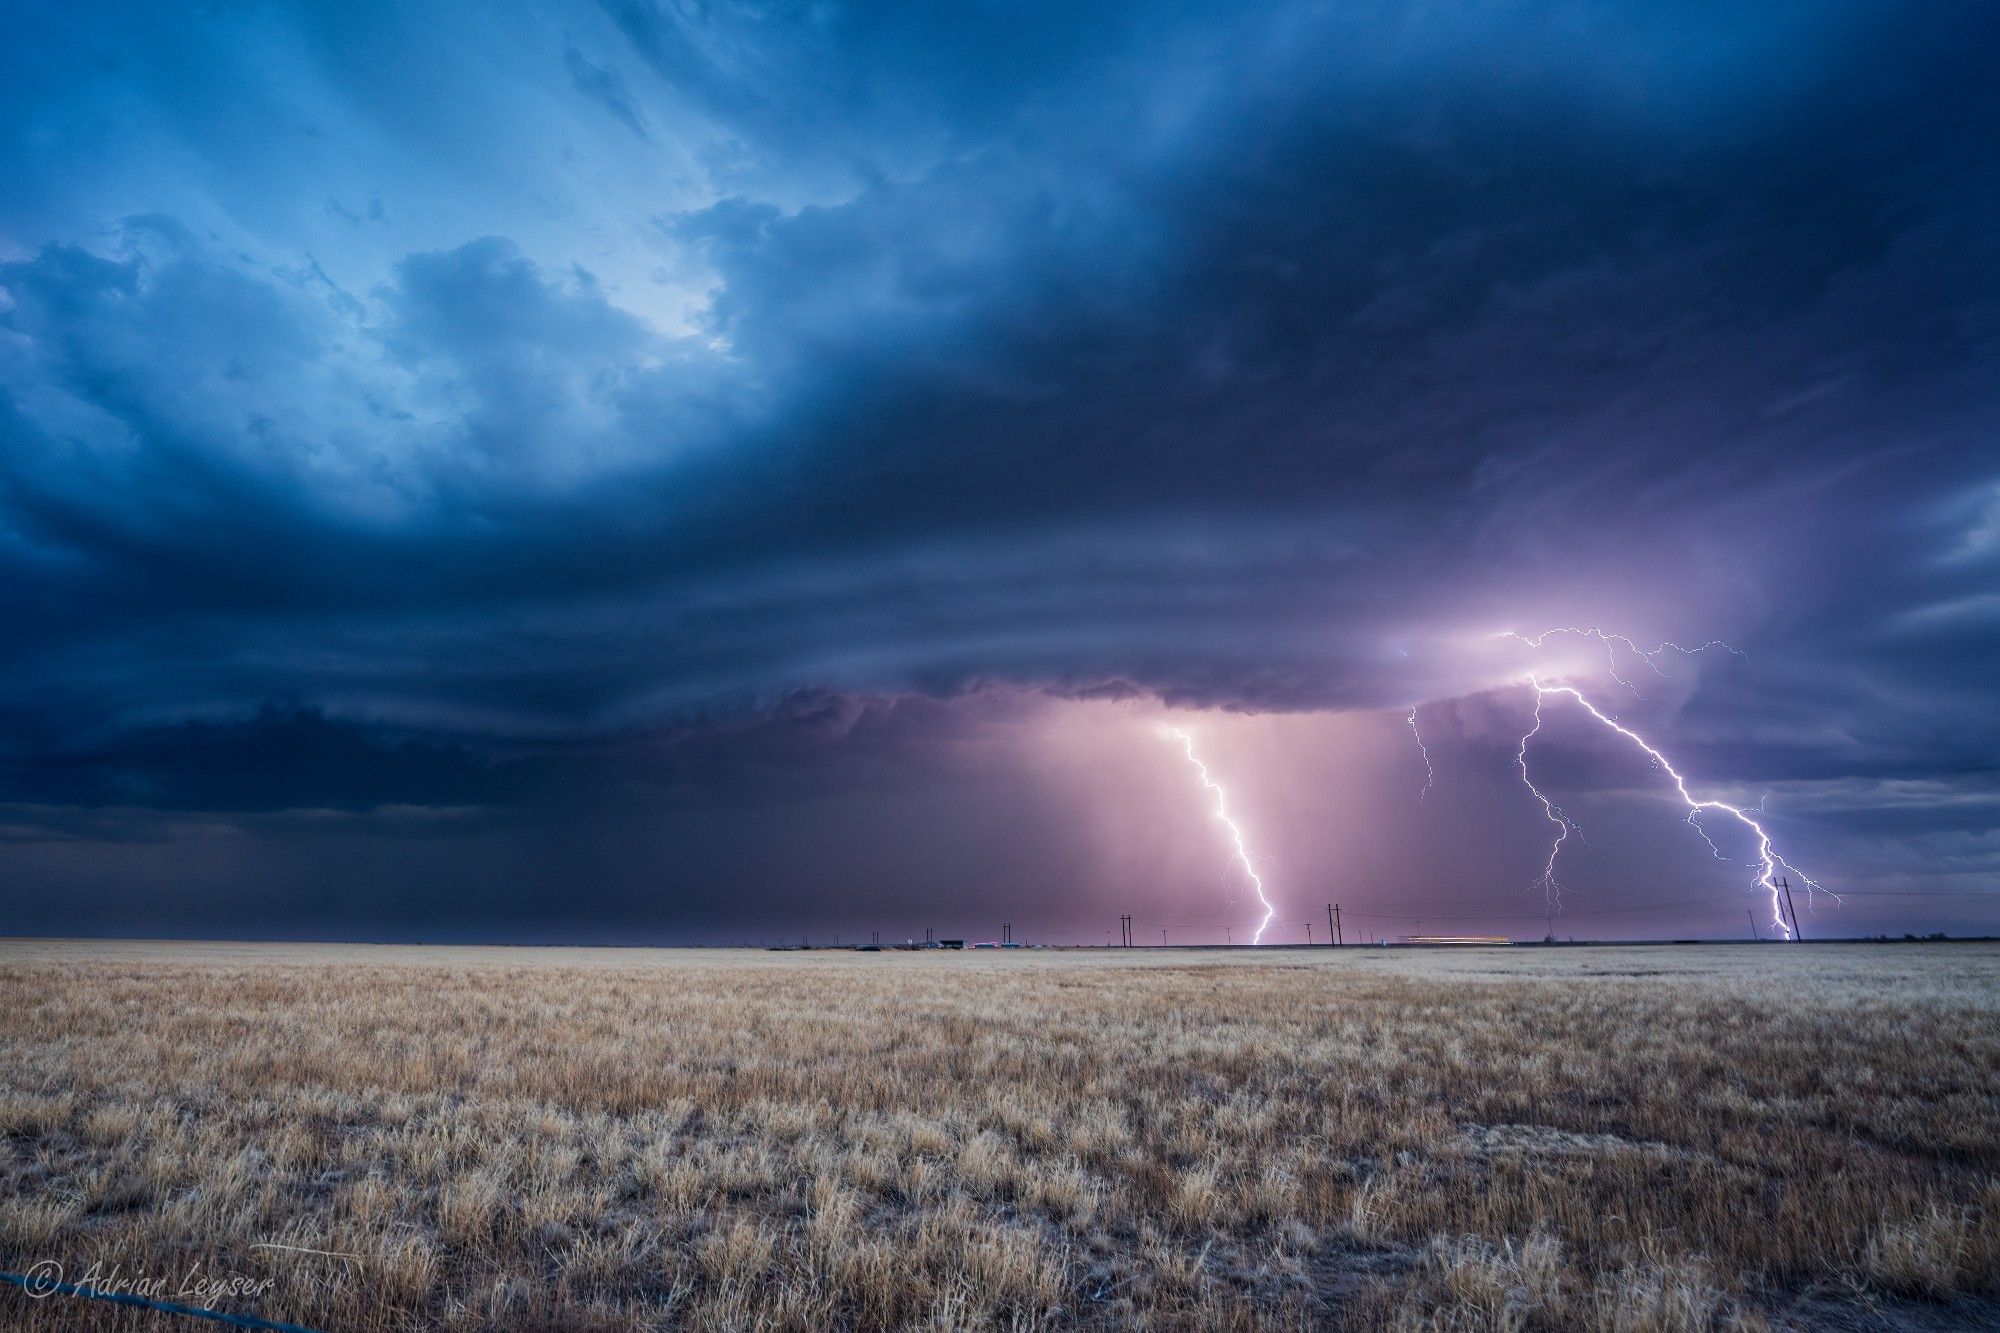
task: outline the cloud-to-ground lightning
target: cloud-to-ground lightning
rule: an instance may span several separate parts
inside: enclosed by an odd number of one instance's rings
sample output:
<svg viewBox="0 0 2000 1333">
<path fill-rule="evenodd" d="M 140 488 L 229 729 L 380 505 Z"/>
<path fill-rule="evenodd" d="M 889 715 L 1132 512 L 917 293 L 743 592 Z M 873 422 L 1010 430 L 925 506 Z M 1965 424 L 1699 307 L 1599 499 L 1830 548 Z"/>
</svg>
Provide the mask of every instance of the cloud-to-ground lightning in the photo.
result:
<svg viewBox="0 0 2000 1333">
<path fill-rule="evenodd" d="M 1556 866 L 1561 850 L 1571 834 L 1577 831 L 1574 825 L 1533 781 L 1527 765 L 1528 745 L 1542 726 L 1542 695 L 1538 692 L 1535 699 L 1532 727 L 1521 737 L 1516 757 L 1516 764 L 1524 784 L 1541 805 L 1546 818 L 1556 829 L 1538 884 L 1542 888 L 1546 905 L 1553 911 L 1561 906 L 1561 885 L 1556 875 Z"/>
<path fill-rule="evenodd" d="M 1196 771 L 1203 786 L 1215 795 L 1214 815 L 1229 831 L 1236 857 L 1266 912 L 1254 931 L 1253 943 L 1261 943 L 1261 937 L 1275 915 L 1275 907 L 1266 895 L 1263 882 L 1248 851 L 1243 831 L 1229 812 L 1225 789 L 1213 779 L 1205 765 L 1195 752 L 1191 735 L 1181 728 L 1167 728 L 1167 734 L 1181 742 L 1186 757 Z"/>
<path fill-rule="evenodd" d="M 1422 757 L 1425 769 L 1425 780 L 1419 795 L 1419 805 L 1423 802 L 1434 785 L 1435 774 L 1429 750 L 1423 739 L 1419 726 L 1417 705 L 1412 705 L 1406 717 L 1408 726 Z"/>
<path fill-rule="evenodd" d="M 1522 737 L 1515 759 L 1523 780 L 1557 830 L 1540 881 L 1553 902 L 1561 889 L 1555 878 L 1555 866 L 1564 843 L 1576 828 L 1530 779 L 1526 759 L 1529 742 L 1541 729 L 1544 705 L 1552 695 L 1570 698 L 1597 722 L 1636 745 L 1670 779 L 1687 808 L 1686 822 L 1699 834 L 1718 860 L 1729 860 L 1699 822 L 1703 813 L 1722 812 L 1742 825 L 1756 839 L 1756 860 L 1746 863 L 1758 873 L 1754 884 L 1768 893 L 1774 925 L 1786 939 L 1793 933 L 1784 911 L 1777 879 L 1780 869 L 1797 876 L 1809 893 L 1822 887 L 1777 853 L 1767 829 L 1745 809 L 1717 799 L 1698 799 L 1689 788 L 1686 778 L 1655 745 L 1599 708 L 1574 685 L 1550 683 L 1531 673 L 1525 681 L 1534 691 L 1533 724 Z M 1716 639 L 1693 649 L 1666 642 L 1648 653 L 1627 637 L 1598 630 L 1573 627 L 1547 631 L 1534 637 L 1506 631 L 1499 635 L 1539 648 L 1551 634 L 1575 634 L 1603 641 L 1611 661 L 1611 677 L 1631 689 L 1631 684 L 1617 675 L 1614 645 L 1622 644 L 1642 658 L 1660 675 L 1656 655 L 1669 649 L 1689 656 L 1717 646 L 1740 656 L 1738 650 Z"/>
</svg>

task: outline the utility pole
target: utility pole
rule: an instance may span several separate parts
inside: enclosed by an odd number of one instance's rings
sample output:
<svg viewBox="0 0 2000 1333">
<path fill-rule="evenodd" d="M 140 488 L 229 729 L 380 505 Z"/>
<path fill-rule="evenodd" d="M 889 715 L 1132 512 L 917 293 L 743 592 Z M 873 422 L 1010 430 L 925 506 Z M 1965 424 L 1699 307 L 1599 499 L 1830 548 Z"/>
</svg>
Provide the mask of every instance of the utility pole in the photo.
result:
<svg viewBox="0 0 2000 1333">
<path fill-rule="evenodd" d="M 1330 947 L 1344 943 L 1340 925 L 1340 904 L 1328 904 L 1330 935 Z"/>
<path fill-rule="evenodd" d="M 1166 947 L 1168 933 L 1166 928 L 1162 928 L 1162 947 Z"/>
<path fill-rule="evenodd" d="M 1129 914 L 1122 914 L 1120 918 L 1121 930 L 1121 947 L 1132 947 L 1132 941 L 1131 937 L 1133 917 Z"/>
<path fill-rule="evenodd" d="M 1791 916 L 1793 942 L 1802 942 L 1802 935 L 1792 899 L 1788 878 L 1781 877 L 1777 882 L 1782 892 L 1786 906 Z"/>
<path fill-rule="evenodd" d="M 1011 943 L 1012 938 L 1011 933 L 1011 923 L 1003 923 L 1003 932 L 1002 939 L 1003 943 Z"/>
<path fill-rule="evenodd" d="M 1312 943 L 1312 924 L 1310 920 L 1305 923 L 1306 937 L 1306 942 L 1309 947 Z"/>
<path fill-rule="evenodd" d="M 1756 926 L 1754 912 L 1752 909 L 1746 909 L 1746 916 L 1749 921 L 1752 934 L 1753 940 L 1761 942 L 1761 935 Z"/>
</svg>

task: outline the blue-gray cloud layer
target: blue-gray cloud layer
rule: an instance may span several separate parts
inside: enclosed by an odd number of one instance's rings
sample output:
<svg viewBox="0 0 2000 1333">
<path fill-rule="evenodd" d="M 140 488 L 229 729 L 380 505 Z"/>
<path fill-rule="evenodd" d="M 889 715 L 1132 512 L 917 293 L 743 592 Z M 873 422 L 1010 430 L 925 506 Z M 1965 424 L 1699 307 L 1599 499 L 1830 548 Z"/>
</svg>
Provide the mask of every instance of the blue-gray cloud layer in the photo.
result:
<svg viewBox="0 0 2000 1333">
<path fill-rule="evenodd" d="M 1986 6 L 1792 5 L 1699 16 L 1649 5 L 693 7 L 611 0 L 598 7 L 23 8 L 1 60 L 0 408 L 0 792 L 22 837 L 107 838 L 165 812 L 562 807 L 550 794 L 646 781 L 748 801 L 852 728 L 797 724 L 864 699 L 1021 685 L 1067 693 L 1128 689 L 1219 706 L 1368 708 L 1455 697 L 1493 684 L 1493 660 L 1463 647 L 1494 627 L 1597 622 L 1647 636 L 1729 637 L 1749 650 L 1673 723 L 1704 773 L 1790 795 L 1827 846 L 1908 884 L 1991 882 L 2000 552 L 2000 246 L 1993 19 Z"/>
</svg>

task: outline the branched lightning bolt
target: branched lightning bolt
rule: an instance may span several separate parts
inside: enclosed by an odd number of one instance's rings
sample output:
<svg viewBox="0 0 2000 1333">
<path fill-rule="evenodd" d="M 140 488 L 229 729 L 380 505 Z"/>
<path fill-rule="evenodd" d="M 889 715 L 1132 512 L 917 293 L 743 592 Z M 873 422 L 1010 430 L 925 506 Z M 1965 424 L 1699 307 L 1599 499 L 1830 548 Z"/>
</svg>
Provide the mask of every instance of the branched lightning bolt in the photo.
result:
<svg viewBox="0 0 2000 1333">
<path fill-rule="evenodd" d="M 1635 732 L 1602 712 L 1574 687 L 1566 685 L 1550 685 L 1530 676 L 1529 682 L 1536 692 L 1538 716 L 1541 701 L 1549 695 L 1564 695 L 1574 700 L 1598 722 L 1637 745 L 1669 778 L 1688 808 L 1687 822 L 1702 836 L 1718 859 L 1727 859 L 1699 823 L 1701 813 L 1720 810 L 1743 825 L 1757 840 L 1757 860 L 1747 863 L 1759 872 L 1755 884 L 1767 891 L 1770 899 L 1773 919 L 1779 931 L 1789 938 L 1792 932 L 1785 919 L 1776 880 L 1780 868 L 1799 877 L 1809 892 L 1822 887 L 1776 852 L 1768 831 L 1744 809 L 1716 799 L 1697 799 L 1689 790 L 1686 779 L 1659 750 Z"/>
<path fill-rule="evenodd" d="M 1552 629 L 1530 636 L 1511 631 L 1503 631 L 1494 637 L 1509 638 L 1539 650 L 1553 635 L 1575 635 L 1599 641 L 1605 648 L 1608 673 L 1613 681 L 1639 696 L 1637 687 L 1619 673 L 1616 649 L 1621 645 L 1645 662 L 1654 674 L 1664 678 L 1665 673 L 1660 670 L 1657 659 L 1663 653 L 1670 651 L 1686 656 L 1694 656 L 1715 647 L 1740 656 L 1744 654 L 1722 640 L 1712 640 L 1692 648 L 1669 641 L 1660 643 L 1650 650 L 1641 648 L 1638 643 L 1627 636 L 1609 633 L 1601 629 L 1571 626 Z"/>
<path fill-rule="evenodd" d="M 1556 864 L 1562 848 L 1571 834 L 1577 831 L 1574 825 L 1550 799 L 1533 782 L 1527 766 L 1527 751 L 1529 743 L 1540 730 L 1542 723 L 1542 694 L 1538 691 L 1535 701 L 1532 726 L 1521 738 L 1517 752 L 1516 763 L 1524 784 L 1541 805 L 1546 818 L 1556 829 L 1543 870 L 1537 882 L 1543 891 L 1546 903 L 1552 909 L 1560 909 L 1562 888 L 1555 872 Z"/>
<path fill-rule="evenodd" d="M 1275 915 L 1275 907 L 1266 896 L 1263 882 L 1247 849 L 1243 831 L 1229 813 L 1225 791 L 1211 776 L 1203 763 L 1195 753 L 1192 738 L 1186 731 L 1179 728 L 1167 728 L 1167 734 L 1181 741 L 1187 759 L 1194 767 L 1203 786 L 1215 795 L 1214 815 L 1230 832 L 1236 857 L 1266 912 L 1254 931 L 1253 943 L 1261 943 L 1261 937 Z"/>
<path fill-rule="evenodd" d="M 1777 853 L 1767 829 L 1744 809 L 1716 799 L 1697 799 L 1683 776 L 1652 743 L 1596 706 L 1576 686 L 1548 683 L 1531 673 L 1526 680 L 1534 691 L 1533 725 L 1522 737 L 1516 759 L 1524 781 L 1558 829 L 1540 881 L 1554 902 L 1561 889 L 1554 876 L 1556 861 L 1573 825 L 1530 780 L 1525 759 L 1529 742 L 1541 729 L 1543 704 L 1551 696 L 1563 696 L 1575 701 L 1597 722 L 1635 744 L 1668 776 L 1687 808 L 1686 822 L 1696 830 L 1717 860 L 1730 861 L 1699 821 L 1704 813 L 1723 812 L 1745 827 L 1756 840 L 1756 860 L 1745 863 L 1758 872 L 1755 882 L 1769 896 L 1773 921 L 1781 935 L 1790 939 L 1792 932 L 1784 913 L 1776 880 L 1780 869 L 1798 877 L 1809 894 L 1823 887 Z M 1617 672 L 1616 647 L 1622 645 L 1642 659 L 1656 674 L 1664 676 L 1656 660 L 1661 653 L 1671 651 L 1690 656 L 1717 647 L 1742 657 L 1741 651 L 1718 639 L 1690 648 L 1668 641 L 1646 651 L 1629 638 L 1594 628 L 1564 627 L 1529 636 L 1506 630 L 1500 635 L 1539 649 L 1551 635 L 1571 634 L 1598 640 L 1605 645 L 1611 678 L 1637 694 L 1637 690 Z"/>
<path fill-rule="evenodd" d="M 1430 754 L 1419 729 L 1417 706 L 1412 704 L 1406 719 L 1408 726 L 1423 759 L 1426 775 L 1424 783 L 1419 795 L 1419 805 L 1424 801 L 1434 784 L 1434 771 Z"/>
<path fill-rule="evenodd" d="M 1553 873 L 1562 845 L 1575 828 L 1530 780 L 1525 759 L 1529 742 L 1541 729 L 1543 704 L 1552 696 L 1563 696 L 1575 701 L 1597 722 L 1636 745 L 1668 776 L 1687 808 L 1686 822 L 1696 830 L 1718 860 L 1730 861 L 1699 821 L 1704 813 L 1723 812 L 1746 828 L 1756 840 L 1756 860 L 1745 863 L 1758 872 L 1754 883 L 1769 895 L 1773 921 L 1780 934 L 1790 939 L 1792 931 L 1785 917 L 1776 880 L 1780 869 L 1799 877 L 1809 894 L 1822 887 L 1777 853 L 1767 829 L 1745 809 L 1717 799 L 1698 799 L 1690 790 L 1686 780 L 1661 751 L 1630 728 L 1601 710 L 1573 685 L 1549 683 L 1531 673 L 1526 680 L 1534 691 L 1533 725 L 1523 736 L 1516 757 L 1523 779 L 1558 829 L 1541 880 L 1546 890 L 1559 892 Z M 1627 637 L 1592 628 L 1565 627 L 1529 637 L 1508 630 L 1500 635 L 1537 648 L 1554 634 L 1572 634 L 1596 639 L 1605 645 L 1612 678 L 1630 689 L 1632 684 L 1617 674 L 1615 646 L 1624 645 L 1661 675 L 1656 659 L 1665 650 L 1691 655 L 1718 647 L 1741 656 L 1740 651 L 1717 639 L 1691 649 L 1668 641 L 1648 651 Z"/>
</svg>

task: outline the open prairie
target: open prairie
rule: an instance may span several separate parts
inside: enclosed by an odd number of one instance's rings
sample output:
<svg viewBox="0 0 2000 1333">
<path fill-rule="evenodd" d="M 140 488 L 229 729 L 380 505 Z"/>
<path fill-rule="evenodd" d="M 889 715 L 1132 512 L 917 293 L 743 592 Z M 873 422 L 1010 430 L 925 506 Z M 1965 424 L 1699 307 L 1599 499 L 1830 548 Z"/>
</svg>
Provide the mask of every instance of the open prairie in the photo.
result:
<svg viewBox="0 0 2000 1333">
<path fill-rule="evenodd" d="M 0 944 L 0 1242 L 8 1272 L 59 1263 L 67 1276 L 253 1284 L 216 1302 L 268 1318 L 339 1330 L 989 1327 L 1950 1328 L 2000 1324 L 2000 948 L 1978 945 L 1173 952 L 793 954 L 23 942 Z M 172 1317 L 0 1287 L 0 1324 L 30 1330 L 180 1327 Z"/>
</svg>

